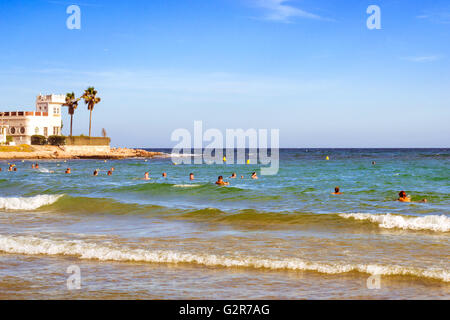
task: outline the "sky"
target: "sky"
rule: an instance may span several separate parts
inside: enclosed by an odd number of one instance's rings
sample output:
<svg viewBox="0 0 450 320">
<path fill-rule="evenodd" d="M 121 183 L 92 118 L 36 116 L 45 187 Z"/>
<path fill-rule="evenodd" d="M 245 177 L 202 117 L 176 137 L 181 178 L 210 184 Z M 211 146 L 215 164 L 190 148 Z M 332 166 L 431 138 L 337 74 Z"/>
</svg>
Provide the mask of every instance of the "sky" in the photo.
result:
<svg viewBox="0 0 450 320">
<path fill-rule="evenodd" d="M 36 96 L 40 94 L 63 94 L 73 91 L 79 97 L 88 86 L 94 86 L 102 100 L 95 108 L 93 114 L 93 134 L 99 135 L 104 127 L 115 146 L 142 147 L 172 147 L 177 143 L 170 140 L 173 131 L 181 127 L 193 131 L 194 120 L 202 120 L 204 129 L 280 129 L 280 147 L 450 147 L 450 4 L 447 0 L 421 1 L 395 0 L 386 1 L 324 0 L 137 0 L 120 1 L 106 0 L 57 1 L 29 0 L 0 0 L 0 111 L 33 110 Z M 80 103 L 74 117 L 74 134 L 88 134 L 89 113 L 84 103 Z M 81 12 L 81 29 L 68 29 L 66 23 L 70 15 L 66 11 L 69 5 L 78 5 Z M 366 21 L 371 16 L 367 12 L 368 5 L 377 5 L 380 9 L 381 29 L 368 29 Z M 70 120 L 64 108 L 64 133 L 68 134 Z"/>
</svg>

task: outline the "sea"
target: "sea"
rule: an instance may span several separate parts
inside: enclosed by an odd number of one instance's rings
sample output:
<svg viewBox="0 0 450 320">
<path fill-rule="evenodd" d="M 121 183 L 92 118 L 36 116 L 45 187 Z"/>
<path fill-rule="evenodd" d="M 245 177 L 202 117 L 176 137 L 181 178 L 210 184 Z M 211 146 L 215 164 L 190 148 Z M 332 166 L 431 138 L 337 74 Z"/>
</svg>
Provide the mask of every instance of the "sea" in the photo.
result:
<svg viewBox="0 0 450 320">
<path fill-rule="evenodd" d="M 450 299 L 450 149 L 279 149 L 279 172 L 274 175 L 260 175 L 262 164 L 173 164 L 170 149 L 147 149 L 164 152 L 163 156 L 152 159 L 100 160 L 39 160 L 39 170 L 31 167 L 36 160 L 0 161 L 0 299 Z M 403 190 L 411 197 L 412 203 L 397 202 L 398 193 Z M 219 186 L 214 183 L 221 174 L 230 186 Z M 8 172 L 8 163 L 14 163 L 18 171 Z M 337 185 L 343 194 L 332 195 Z M 251 172 L 257 172 L 259 179 L 251 179 Z M 150 180 L 143 180 L 144 172 L 149 172 Z M 99 170 L 99 176 L 92 176 L 95 169 Z M 63 173 L 70 166 L 72 174 Z M 200 156 L 195 154 L 184 156 L 194 158 Z M 112 176 L 106 174 L 113 166 Z M 191 172 L 196 180 L 188 179 Z M 230 179 L 233 172 L 238 178 Z"/>
</svg>

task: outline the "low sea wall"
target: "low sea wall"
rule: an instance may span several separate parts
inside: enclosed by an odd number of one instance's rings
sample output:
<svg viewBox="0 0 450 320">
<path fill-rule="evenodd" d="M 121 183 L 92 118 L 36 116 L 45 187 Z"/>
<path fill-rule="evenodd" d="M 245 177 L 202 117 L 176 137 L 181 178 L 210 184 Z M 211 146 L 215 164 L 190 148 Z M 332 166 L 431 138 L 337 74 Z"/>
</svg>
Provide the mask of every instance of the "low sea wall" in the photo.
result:
<svg viewBox="0 0 450 320">
<path fill-rule="evenodd" d="M 66 137 L 66 145 L 69 146 L 109 146 L 111 141 L 112 140 L 108 137 L 98 137 L 78 136 L 70 136 Z"/>
</svg>

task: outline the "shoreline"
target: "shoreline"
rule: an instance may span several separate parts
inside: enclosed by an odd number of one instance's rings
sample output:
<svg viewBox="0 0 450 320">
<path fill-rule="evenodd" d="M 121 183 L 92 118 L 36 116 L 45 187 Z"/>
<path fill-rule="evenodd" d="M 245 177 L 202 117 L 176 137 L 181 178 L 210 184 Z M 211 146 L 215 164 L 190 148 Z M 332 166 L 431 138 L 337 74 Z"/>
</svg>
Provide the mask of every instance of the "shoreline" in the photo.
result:
<svg viewBox="0 0 450 320">
<path fill-rule="evenodd" d="M 107 150 L 93 146 L 87 148 L 75 150 L 69 150 L 63 146 L 29 146 L 33 151 L 20 152 L 22 151 L 0 151 L 0 160 L 31 160 L 46 159 L 50 160 L 55 159 L 62 159 L 66 160 L 77 159 L 119 159 L 142 158 L 153 158 L 165 155 L 161 152 L 152 152 L 141 149 L 123 148 L 108 148 Z"/>
</svg>

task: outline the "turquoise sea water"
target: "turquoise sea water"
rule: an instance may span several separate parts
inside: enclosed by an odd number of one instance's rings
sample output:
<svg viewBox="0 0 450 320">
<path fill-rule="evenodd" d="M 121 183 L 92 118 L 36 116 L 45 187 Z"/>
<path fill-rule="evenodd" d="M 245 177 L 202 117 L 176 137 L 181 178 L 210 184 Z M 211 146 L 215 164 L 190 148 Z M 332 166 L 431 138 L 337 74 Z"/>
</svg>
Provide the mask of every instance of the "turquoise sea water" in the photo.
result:
<svg viewBox="0 0 450 320">
<path fill-rule="evenodd" d="M 18 172 L 7 172 L 7 161 L 0 162 L 0 259 L 0 298 L 231 298 L 375 298 L 450 298 L 450 260 L 450 149 L 282 149 L 280 153 L 280 169 L 277 175 L 249 179 L 252 171 L 259 171 L 260 165 L 173 165 L 170 158 L 103 161 L 103 160 L 40 161 L 40 170 L 31 169 L 31 161 L 15 161 Z M 72 264 L 81 268 L 82 284 L 81 290 L 67 290 L 67 269 Z M 400 190 L 404 190 L 412 197 L 413 203 L 395 202 Z M 231 186 L 219 187 L 214 184 L 218 175 L 223 175 Z M 375 275 L 379 281 L 377 288 L 368 287 L 367 279 Z M 332 195 L 335 186 L 340 186 L 343 195 Z M 151 181 L 140 180 L 146 171 L 150 172 Z M 66 167 L 72 168 L 72 175 L 63 174 Z M 98 177 L 91 176 L 95 168 L 101 170 Z M 105 175 L 111 167 L 116 168 L 112 176 Z M 195 173 L 195 181 L 188 180 L 190 172 Z M 238 179 L 226 178 L 237 172 Z M 426 197 L 427 203 L 418 202 Z M 168 178 L 160 176 L 166 171 Z"/>
</svg>

